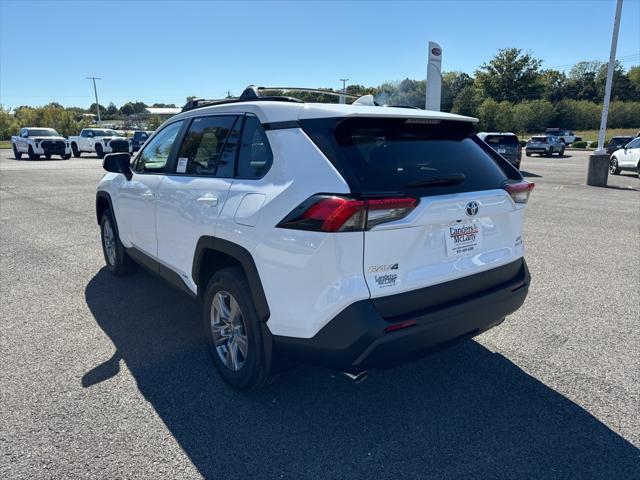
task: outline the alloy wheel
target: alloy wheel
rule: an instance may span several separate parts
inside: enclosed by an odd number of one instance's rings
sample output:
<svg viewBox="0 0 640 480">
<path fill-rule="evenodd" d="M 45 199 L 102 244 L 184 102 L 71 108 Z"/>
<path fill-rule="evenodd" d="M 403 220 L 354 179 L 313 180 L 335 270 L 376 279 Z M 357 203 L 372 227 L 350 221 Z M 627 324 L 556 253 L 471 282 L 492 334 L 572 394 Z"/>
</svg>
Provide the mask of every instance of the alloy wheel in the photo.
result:
<svg viewBox="0 0 640 480">
<path fill-rule="evenodd" d="M 220 291 L 215 294 L 212 303 L 210 317 L 210 323 L 212 336 L 217 353 L 220 359 L 227 368 L 233 371 L 239 371 L 245 363 L 247 358 L 248 346 L 247 332 L 242 312 L 238 303 L 234 297 L 229 293 L 225 291 Z"/>
<path fill-rule="evenodd" d="M 106 254 L 109 265 L 114 266 L 116 262 L 116 253 L 115 236 L 111 225 L 109 220 L 107 219 L 104 224 L 103 231 L 103 241 Z"/>
</svg>

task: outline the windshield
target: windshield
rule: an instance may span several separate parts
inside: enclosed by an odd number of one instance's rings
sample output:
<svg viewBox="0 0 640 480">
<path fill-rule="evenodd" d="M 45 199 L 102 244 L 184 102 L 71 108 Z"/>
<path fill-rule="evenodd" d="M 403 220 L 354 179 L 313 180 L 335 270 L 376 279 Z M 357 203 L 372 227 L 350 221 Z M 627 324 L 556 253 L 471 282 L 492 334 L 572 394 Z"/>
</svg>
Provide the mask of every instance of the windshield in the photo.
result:
<svg viewBox="0 0 640 480">
<path fill-rule="evenodd" d="M 117 132 L 113 130 L 94 130 L 94 136 L 102 137 L 103 136 L 119 136 Z"/>
<path fill-rule="evenodd" d="M 39 136 L 61 136 L 58 132 L 53 129 L 46 129 L 42 128 L 44 129 L 30 129 L 29 128 L 28 133 L 30 137 Z"/>
<path fill-rule="evenodd" d="M 504 171 L 482 147 L 483 143 L 473 135 L 473 124 L 466 122 L 397 118 L 399 117 L 373 118 L 331 118 L 302 120 L 302 128 L 341 173 L 353 191 L 363 194 L 376 194 L 390 192 L 407 192 L 419 196 L 426 196 L 501 188 L 502 183 L 508 179 Z"/>
</svg>

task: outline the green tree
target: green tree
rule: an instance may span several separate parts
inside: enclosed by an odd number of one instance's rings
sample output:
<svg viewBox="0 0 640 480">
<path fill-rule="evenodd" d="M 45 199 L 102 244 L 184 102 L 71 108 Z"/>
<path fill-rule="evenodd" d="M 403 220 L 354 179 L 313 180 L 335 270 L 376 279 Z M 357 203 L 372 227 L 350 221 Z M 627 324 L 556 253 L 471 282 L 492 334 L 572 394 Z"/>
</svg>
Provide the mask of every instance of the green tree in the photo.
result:
<svg viewBox="0 0 640 480">
<path fill-rule="evenodd" d="M 20 126 L 13 115 L 8 108 L 4 108 L 1 104 L 0 107 L 0 140 L 9 140 L 12 135 L 16 135 L 18 133 Z"/>
<path fill-rule="evenodd" d="M 106 110 L 106 114 L 111 117 L 113 117 L 118 114 L 118 109 L 114 103 L 112 102 L 110 102 Z"/>
<path fill-rule="evenodd" d="M 443 73 L 442 78 L 441 105 L 441 111 L 449 112 L 452 110 L 454 102 L 456 98 L 464 88 L 473 85 L 473 80 L 467 73 L 452 71 L 454 72 L 447 72 Z"/>
<path fill-rule="evenodd" d="M 462 88 L 454 100 L 451 111 L 453 113 L 470 116 L 477 116 L 479 107 L 482 102 L 482 98 L 480 97 L 479 92 L 472 84 Z"/>
<path fill-rule="evenodd" d="M 598 90 L 596 86 L 596 76 L 598 72 L 602 67 L 603 63 L 596 61 L 583 61 L 575 64 L 569 72 L 567 86 L 567 93 L 565 98 L 569 98 L 577 100 L 588 100 L 594 102 L 598 100 Z"/>
<path fill-rule="evenodd" d="M 613 71 L 611 98 L 613 100 L 635 100 L 635 93 L 630 80 L 620 62 L 616 61 Z M 597 97 L 596 101 L 600 102 L 603 101 L 606 83 L 607 72 L 608 68 L 607 64 L 602 64 L 595 77 L 595 85 L 597 93 Z"/>
<path fill-rule="evenodd" d="M 540 82 L 542 89 L 542 98 L 553 102 L 558 101 L 566 97 L 567 91 L 567 76 L 562 72 L 552 69 L 542 70 L 540 77 Z"/>
<path fill-rule="evenodd" d="M 91 104 L 88 110 L 88 112 L 93 114 L 97 114 L 96 104 L 95 102 Z M 100 110 L 101 114 L 105 112 L 106 112 L 106 108 L 102 105 L 99 105 Z"/>
<path fill-rule="evenodd" d="M 629 87 L 631 91 L 632 100 L 636 101 L 640 101 L 640 66 L 634 66 L 629 69 L 626 75 L 629 81 Z"/>
<path fill-rule="evenodd" d="M 515 102 L 540 96 L 542 90 L 540 80 L 540 69 L 541 61 L 530 54 L 516 48 L 501 49 L 491 61 L 482 65 L 476 72 L 475 83 L 482 93 L 484 97 L 488 97 L 498 101 L 505 101 Z"/>
</svg>

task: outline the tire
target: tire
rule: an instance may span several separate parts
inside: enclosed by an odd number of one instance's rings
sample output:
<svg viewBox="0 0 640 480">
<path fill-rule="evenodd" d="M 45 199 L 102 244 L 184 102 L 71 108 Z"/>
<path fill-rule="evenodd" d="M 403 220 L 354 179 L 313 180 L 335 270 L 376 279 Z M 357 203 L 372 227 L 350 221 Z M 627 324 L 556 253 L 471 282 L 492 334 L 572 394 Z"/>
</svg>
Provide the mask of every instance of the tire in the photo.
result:
<svg viewBox="0 0 640 480">
<path fill-rule="evenodd" d="M 22 156 L 22 155 L 23 154 L 18 152 L 16 147 L 15 144 L 12 144 L 12 146 L 14 157 L 15 159 L 20 160 Z"/>
<path fill-rule="evenodd" d="M 528 157 L 531 157 L 532 154 L 528 152 L 527 152 L 524 154 Z"/>
<path fill-rule="evenodd" d="M 565 148 L 564 146 L 563 146 L 558 154 L 559 157 L 563 157 L 564 156 Z"/>
<path fill-rule="evenodd" d="M 611 157 L 609 170 L 610 174 L 615 175 L 619 175 L 620 171 L 616 157 Z"/>
<path fill-rule="evenodd" d="M 262 328 L 253 304 L 248 283 L 243 270 L 239 267 L 221 269 L 212 277 L 207 286 L 203 301 L 202 319 L 205 339 L 216 370 L 225 382 L 234 389 L 245 391 L 258 389 L 270 383 L 273 378 L 268 376 L 268 367 L 265 355 Z M 237 313 L 233 318 L 229 318 L 231 312 L 235 311 L 234 305 L 238 307 Z"/>
<path fill-rule="evenodd" d="M 71 158 L 71 154 L 63 154 L 65 155 L 61 155 L 61 157 L 63 160 L 67 160 Z"/>
<path fill-rule="evenodd" d="M 81 157 L 81 153 L 75 143 L 72 143 L 71 147 L 73 156 L 77 158 Z"/>
<path fill-rule="evenodd" d="M 51 156 L 51 154 L 45 154 L 45 157 L 47 160 L 51 159 L 52 154 Z"/>
<path fill-rule="evenodd" d="M 32 147 L 30 145 L 28 148 L 28 156 L 30 160 L 35 160 L 40 158 L 40 155 L 36 155 L 34 152 Z"/>
<path fill-rule="evenodd" d="M 636 171 L 638 178 L 640 178 L 640 161 L 637 166 Z"/>
<path fill-rule="evenodd" d="M 95 146 L 95 150 L 97 157 L 101 159 L 104 158 L 104 152 L 102 146 L 99 144 Z"/>
<path fill-rule="evenodd" d="M 115 276 L 122 276 L 132 274 L 137 268 L 137 264 L 130 258 L 120 240 L 116 231 L 114 219 L 111 211 L 108 209 L 103 212 L 101 220 L 101 240 L 104 257 L 107 269 Z"/>
</svg>

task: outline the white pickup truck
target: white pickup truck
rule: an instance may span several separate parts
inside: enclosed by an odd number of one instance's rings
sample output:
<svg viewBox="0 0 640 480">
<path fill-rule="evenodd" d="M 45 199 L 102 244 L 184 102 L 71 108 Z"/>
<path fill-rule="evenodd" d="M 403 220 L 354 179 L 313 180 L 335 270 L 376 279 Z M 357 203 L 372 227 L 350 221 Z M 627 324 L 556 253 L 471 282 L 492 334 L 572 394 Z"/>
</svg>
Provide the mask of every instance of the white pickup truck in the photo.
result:
<svg viewBox="0 0 640 480">
<path fill-rule="evenodd" d="M 576 136 L 574 132 L 570 130 L 561 128 L 547 128 L 545 132 L 547 136 L 553 136 L 566 145 L 571 145 L 574 143 L 582 140 L 582 137 Z"/>
<path fill-rule="evenodd" d="M 59 155 L 64 159 L 70 159 L 71 153 L 69 142 L 55 130 L 50 128 L 25 127 L 20 129 L 19 136 L 11 136 L 12 147 L 15 159 L 20 159 L 23 154 L 27 154 L 30 159 L 38 159 L 43 154 L 48 160 L 53 155 Z"/>
<path fill-rule="evenodd" d="M 122 152 L 131 154 L 133 152 L 131 142 L 128 138 L 121 136 L 116 130 L 96 128 L 86 128 L 81 130 L 80 135 L 76 136 L 70 136 L 69 140 L 74 157 L 80 157 L 82 153 L 95 153 L 99 158 L 103 158 L 105 154 L 112 153 Z"/>
</svg>

